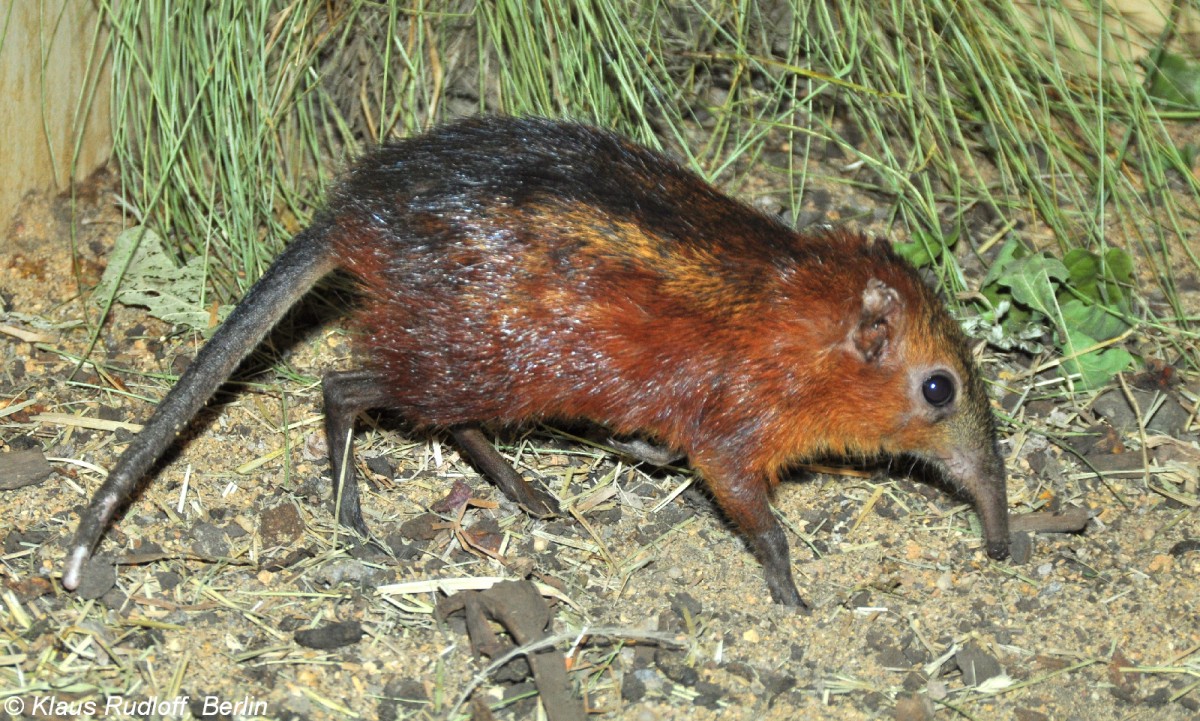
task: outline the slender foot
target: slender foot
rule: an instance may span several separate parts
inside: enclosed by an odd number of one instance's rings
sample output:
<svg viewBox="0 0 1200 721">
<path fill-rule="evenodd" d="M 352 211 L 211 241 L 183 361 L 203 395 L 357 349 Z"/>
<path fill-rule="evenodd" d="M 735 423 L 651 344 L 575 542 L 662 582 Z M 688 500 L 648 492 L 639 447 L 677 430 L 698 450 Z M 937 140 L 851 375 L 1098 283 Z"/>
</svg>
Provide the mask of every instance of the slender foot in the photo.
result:
<svg viewBox="0 0 1200 721">
<path fill-rule="evenodd" d="M 387 386 L 375 372 L 364 370 L 327 373 L 322 382 L 324 400 L 326 433 L 333 477 L 335 513 L 339 523 L 364 537 L 369 537 L 369 532 L 362 514 L 359 490 L 353 457 L 352 437 L 355 418 L 359 413 L 372 408 L 386 407 L 389 401 Z"/>
<path fill-rule="evenodd" d="M 766 531 L 750 538 L 756 556 L 763 565 L 767 585 L 773 601 L 779 604 L 796 608 L 800 612 L 807 614 L 810 610 L 796 588 L 791 571 L 788 545 L 784 531 L 772 515 L 773 527 Z"/>
<path fill-rule="evenodd" d="M 476 426 L 458 426 L 451 431 L 456 442 L 476 467 L 510 498 L 533 516 L 542 518 L 560 514 L 560 510 L 555 499 L 545 492 L 530 485 L 508 462 L 495 448 L 482 432 Z"/>
</svg>

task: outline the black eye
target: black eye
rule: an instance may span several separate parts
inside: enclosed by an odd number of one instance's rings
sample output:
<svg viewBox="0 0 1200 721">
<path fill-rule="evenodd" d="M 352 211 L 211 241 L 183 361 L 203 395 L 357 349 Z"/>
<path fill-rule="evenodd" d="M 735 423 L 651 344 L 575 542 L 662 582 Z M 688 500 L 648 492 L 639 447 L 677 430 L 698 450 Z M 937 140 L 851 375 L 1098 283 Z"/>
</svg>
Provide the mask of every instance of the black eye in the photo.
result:
<svg viewBox="0 0 1200 721">
<path fill-rule="evenodd" d="M 954 399 L 955 392 L 954 383 L 951 377 L 943 372 L 935 372 L 923 381 L 922 393 L 925 400 L 931 405 L 937 407 L 945 406 Z"/>
</svg>

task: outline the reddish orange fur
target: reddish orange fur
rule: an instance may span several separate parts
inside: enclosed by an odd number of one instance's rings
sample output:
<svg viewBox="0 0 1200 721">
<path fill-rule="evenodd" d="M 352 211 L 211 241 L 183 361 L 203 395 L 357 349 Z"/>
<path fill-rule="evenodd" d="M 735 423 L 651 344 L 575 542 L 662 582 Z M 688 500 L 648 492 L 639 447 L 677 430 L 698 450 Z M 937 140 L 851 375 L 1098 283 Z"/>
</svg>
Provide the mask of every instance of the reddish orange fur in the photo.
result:
<svg viewBox="0 0 1200 721">
<path fill-rule="evenodd" d="M 358 229 L 333 236 L 337 255 L 363 283 L 364 358 L 389 384 L 390 405 L 414 422 L 445 426 L 561 418 L 597 420 L 618 434 L 643 433 L 688 456 L 726 512 L 750 538 L 778 601 L 798 603 L 786 566 L 786 544 L 765 500 L 786 466 L 821 453 L 861 457 L 908 452 L 956 469 L 954 478 L 986 506 L 989 552 L 1001 556 L 1007 543 L 1003 480 L 988 403 L 958 328 L 933 293 L 887 244 L 844 231 L 797 233 L 722 194 L 664 158 L 612 136 L 569 126 L 542 126 L 525 135 L 510 159 L 448 144 L 429 163 L 397 154 L 353 173 L 331 205 L 355 217 L 339 216 L 334 225 Z M 942 371 L 953 376 L 959 394 L 953 406 L 937 409 L 922 399 L 922 382 Z M 496 142 L 475 133 L 475 145 L 512 143 L 511 134 Z M 400 171 L 417 175 L 393 188 Z"/>
</svg>

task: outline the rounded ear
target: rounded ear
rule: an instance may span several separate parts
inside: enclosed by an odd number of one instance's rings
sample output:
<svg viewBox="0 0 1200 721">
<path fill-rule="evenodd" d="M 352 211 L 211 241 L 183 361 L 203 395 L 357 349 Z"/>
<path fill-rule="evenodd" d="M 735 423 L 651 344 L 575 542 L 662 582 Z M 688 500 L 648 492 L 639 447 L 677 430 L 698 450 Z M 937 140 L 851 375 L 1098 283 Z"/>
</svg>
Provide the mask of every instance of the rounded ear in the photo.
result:
<svg viewBox="0 0 1200 721">
<path fill-rule="evenodd" d="M 899 295 L 893 288 L 873 277 L 867 283 L 862 294 L 862 305 L 859 321 L 852 333 L 852 342 L 864 361 L 875 362 L 880 358 L 889 341 L 898 330 L 896 322 L 903 305 Z"/>
</svg>

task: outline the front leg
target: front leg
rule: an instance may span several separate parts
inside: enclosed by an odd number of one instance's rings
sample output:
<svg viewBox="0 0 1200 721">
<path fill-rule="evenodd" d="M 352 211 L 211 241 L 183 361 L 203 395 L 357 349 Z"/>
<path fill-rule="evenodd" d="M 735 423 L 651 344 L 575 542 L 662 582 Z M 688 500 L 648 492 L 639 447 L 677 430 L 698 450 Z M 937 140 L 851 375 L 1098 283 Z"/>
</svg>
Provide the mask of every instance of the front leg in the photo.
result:
<svg viewBox="0 0 1200 721">
<path fill-rule="evenodd" d="M 733 463 L 706 460 L 703 453 L 692 457 L 692 465 L 704 477 L 718 505 L 747 540 L 756 559 L 762 564 L 769 592 L 774 602 L 795 608 L 807 614 L 809 610 L 796 588 L 791 571 L 788 541 L 783 528 L 773 514 L 768 501 L 770 488 L 766 478 L 752 473 L 732 470 Z"/>
<path fill-rule="evenodd" d="M 333 478 L 335 513 L 339 523 L 366 538 L 370 534 L 362 515 L 360 497 L 353 455 L 352 437 L 355 418 L 363 411 L 374 408 L 387 407 L 389 403 L 388 386 L 377 372 L 365 370 L 326 373 L 322 381 L 326 432 Z"/>
</svg>

